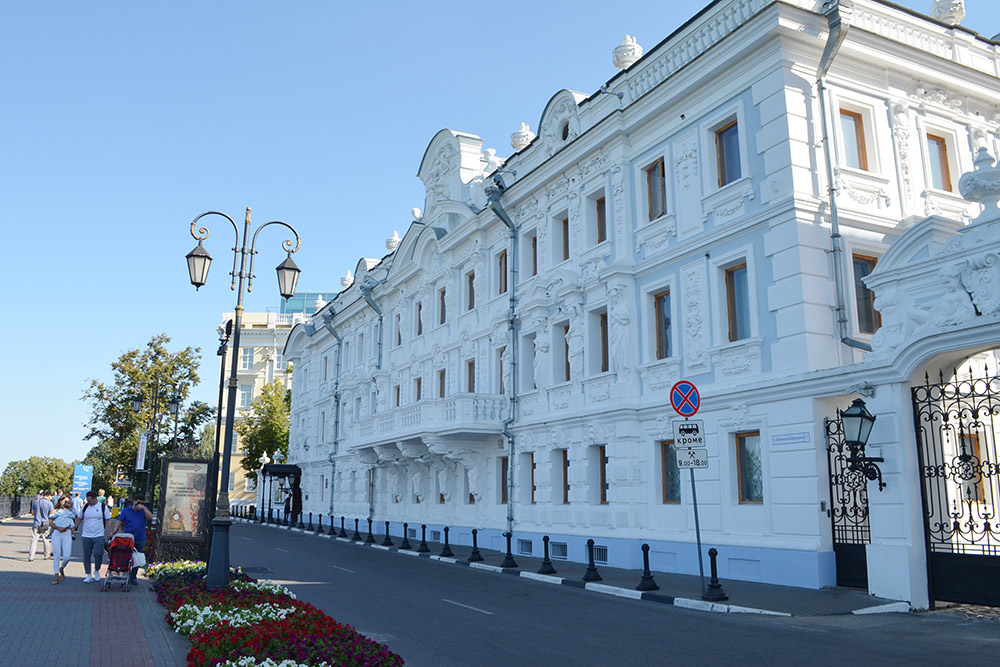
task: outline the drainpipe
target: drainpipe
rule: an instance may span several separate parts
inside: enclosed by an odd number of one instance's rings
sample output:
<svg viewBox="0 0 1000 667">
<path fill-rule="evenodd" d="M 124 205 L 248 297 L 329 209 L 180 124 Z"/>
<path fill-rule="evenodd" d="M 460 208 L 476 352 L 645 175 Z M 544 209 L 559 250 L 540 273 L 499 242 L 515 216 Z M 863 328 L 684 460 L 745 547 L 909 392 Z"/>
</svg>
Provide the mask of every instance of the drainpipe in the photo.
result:
<svg viewBox="0 0 1000 667">
<path fill-rule="evenodd" d="M 847 35 L 854 7 L 853 0 L 828 0 L 824 5 L 822 11 L 828 22 L 829 34 L 820 62 L 817 84 L 821 116 L 822 139 L 828 183 L 828 199 L 831 222 L 831 231 L 837 318 L 841 343 L 856 349 L 871 351 L 871 345 L 849 337 L 842 262 L 843 254 L 839 224 L 839 215 L 836 200 L 837 189 L 835 184 L 826 99 L 827 97 L 825 79 L 834 59 Z"/>
<path fill-rule="evenodd" d="M 510 263 L 511 283 L 509 287 L 509 304 L 507 320 L 509 337 L 508 343 L 511 347 L 511 360 L 508 416 L 502 423 L 502 435 L 508 439 L 507 510 L 506 526 L 508 534 L 513 532 L 515 435 L 510 431 L 510 425 L 515 421 L 517 404 L 517 381 L 518 347 L 516 313 L 516 296 L 518 268 L 518 239 L 516 226 L 501 204 L 500 197 L 505 189 L 503 181 L 499 174 L 493 176 L 495 187 L 487 188 L 488 206 L 507 227 L 509 231 L 510 247 Z"/>
<path fill-rule="evenodd" d="M 360 289 L 365 302 L 377 313 L 379 326 L 378 328 L 377 359 L 377 369 L 381 369 L 382 365 L 383 347 L 383 313 L 374 300 L 372 293 L 374 288 L 384 283 L 387 278 L 375 281 L 366 278 Z"/>
<path fill-rule="evenodd" d="M 338 345 L 337 349 L 334 394 L 335 403 L 333 449 L 330 455 L 331 473 L 330 515 L 334 514 L 334 501 L 336 462 L 334 457 L 339 447 L 339 427 L 341 407 L 341 396 L 339 390 L 339 385 L 342 361 L 342 338 L 333 325 L 333 318 L 337 314 L 331 306 L 324 315 L 324 324 L 326 329 L 335 339 Z"/>
</svg>

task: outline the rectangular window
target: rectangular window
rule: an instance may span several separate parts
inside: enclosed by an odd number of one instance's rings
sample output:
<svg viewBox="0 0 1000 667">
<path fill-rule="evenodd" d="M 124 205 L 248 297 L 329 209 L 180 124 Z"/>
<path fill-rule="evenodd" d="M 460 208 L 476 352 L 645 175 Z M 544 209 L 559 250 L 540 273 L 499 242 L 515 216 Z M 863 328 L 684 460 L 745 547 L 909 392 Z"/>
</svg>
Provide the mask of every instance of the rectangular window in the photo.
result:
<svg viewBox="0 0 1000 667">
<path fill-rule="evenodd" d="M 364 333 L 360 333 L 358 337 L 357 363 L 362 364 L 364 360 L 364 351 L 365 337 Z"/>
<path fill-rule="evenodd" d="M 499 476 L 500 478 L 500 492 L 501 504 L 506 504 L 508 501 L 508 469 L 509 457 L 505 456 L 499 458 L 500 464 Z"/>
<path fill-rule="evenodd" d="M 470 394 L 475 392 L 475 360 L 469 360 L 466 365 L 467 373 L 467 390 Z"/>
<path fill-rule="evenodd" d="M 570 371 L 570 364 L 568 340 L 570 325 L 563 325 L 561 328 L 563 341 L 562 342 L 564 369 L 564 380 L 568 382 L 571 378 Z"/>
<path fill-rule="evenodd" d="M 716 131 L 716 143 L 718 166 L 718 176 L 719 188 L 740 178 L 741 174 L 740 159 L 739 137 L 737 121 L 733 121 Z"/>
<path fill-rule="evenodd" d="M 320 416 L 320 431 L 319 436 L 320 442 L 325 442 L 326 424 L 326 415 L 325 411 L 321 411 Z"/>
<path fill-rule="evenodd" d="M 393 388 L 394 402 L 394 407 L 400 407 L 400 386 L 396 384 Z"/>
<path fill-rule="evenodd" d="M 951 192 L 952 189 L 946 142 L 944 138 L 934 135 L 926 134 L 928 155 L 931 178 L 931 186 L 934 188 Z"/>
<path fill-rule="evenodd" d="M 283 370 L 284 368 L 283 351 L 279 350 L 275 350 L 275 366 L 276 370 Z"/>
<path fill-rule="evenodd" d="M 530 504 L 536 504 L 535 493 L 536 489 L 535 476 L 535 468 L 534 455 L 533 452 L 527 454 L 530 473 Z"/>
<path fill-rule="evenodd" d="M 609 369 L 608 328 L 608 314 L 605 312 L 600 314 L 599 319 L 601 350 L 601 364 L 600 368 L 601 372 L 607 372 Z"/>
<path fill-rule="evenodd" d="M 855 289 L 856 305 L 858 317 L 858 329 L 860 333 L 872 334 L 881 327 L 881 315 L 874 307 L 874 294 L 861 280 L 870 274 L 877 264 L 877 258 L 858 255 L 853 255 L 853 262 Z"/>
<path fill-rule="evenodd" d="M 422 397 L 422 378 L 418 377 L 415 381 L 415 401 L 420 401 Z"/>
<path fill-rule="evenodd" d="M 506 293 L 508 288 L 507 283 L 507 250 L 502 250 L 497 259 L 498 277 L 498 294 L 502 294 Z"/>
<path fill-rule="evenodd" d="M 502 346 L 497 353 L 499 375 L 498 379 L 499 389 L 499 394 L 505 394 L 505 386 L 504 363 L 504 355 L 506 351 L 506 346 Z"/>
<path fill-rule="evenodd" d="M 840 110 L 841 131 L 843 136 L 844 150 L 844 161 L 846 166 L 867 171 L 868 165 L 864 124 L 861 114 L 843 109 Z"/>
<path fill-rule="evenodd" d="M 327 381 L 328 377 L 328 357 L 324 355 L 323 360 L 323 381 Z"/>
<path fill-rule="evenodd" d="M 416 319 L 415 327 L 416 331 L 416 336 L 420 336 L 423 332 L 422 321 L 422 302 L 417 302 L 416 307 L 415 319 Z"/>
<path fill-rule="evenodd" d="M 537 255 L 538 248 L 537 245 L 537 234 L 531 235 L 531 240 L 530 244 L 531 248 L 531 275 L 533 276 L 537 275 L 538 268 Z"/>
<path fill-rule="evenodd" d="M 446 321 L 446 288 L 441 288 L 438 293 L 439 299 L 439 324 L 444 324 Z"/>
<path fill-rule="evenodd" d="M 229 473 L 228 486 L 228 490 L 231 494 L 235 489 L 235 481 L 236 473 L 234 472 Z"/>
<path fill-rule="evenodd" d="M 239 408 L 250 408 L 252 403 L 253 395 L 253 385 L 246 384 L 244 385 L 240 385 L 239 394 Z"/>
<path fill-rule="evenodd" d="M 473 310 L 475 307 L 475 272 L 473 271 L 468 273 L 466 277 L 467 297 L 467 310 Z"/>
<path fill-rule="evenodd" d="M 608 489 L 607 474 L 607 467 L 608 459 L 606 453 L 606 445 L 601 445 L 597 447 L 598 453 L 599 483 L 599 500 L 600 504 L 608 504 L 607 493 Z"/>
<path fill-rule="evenodd" d="M 251 370 L 253 363 L 253 352 L 254 348 L 250 347 L 240 347 L 240 370 Z"/>
<path fill-rule="evenodd" d="M 671 347 L 671 314 L 670 291 L 666 290 L 654 295 L 654 312 L 656 331 L 656 359 L 662 359 L 670 357 L 672 352 Z"/>
<path fill-rule="evenodd" d="M 763 482 L 760 437 L 759 432 L 736 433 L 737 460 L 738 468 L 739 502 L 752 504 L 763 503 Z"/>
<path fill-rule="evenodd" d="M 565 449 L 561 450 L 562 480 L 562 504 L 570 504 L 569 494 L 570 486 L 568 479 L 568 470 L 570 463 L 568 456 L 568 450 Z"/>
<path fill-rule="evenodd" d="M 562 260 L 568 260 L 570 255 L 569 221 L 568 217 L 561 219 L 562 254 L 561 256 Z"/>
<path fill-rule="evenodd" d="M 596 232 L 597 242 L 600 243 L 606 241 L 607 237 L 606 230 L 606 197 L 600 197 L 595 201 L 596 211 Z"/>
<path fill-rule="evenodd" d="M 395 346 L 400 346 L 402 338 L 401 331 L 401 317 L 398 313 L 394 315 L 395 335 Z"/>
<path fill-rule="evenodd" d="M 446 395 L 446 370 L 442 369 L 438 371 L 438 397 L 443 399 Z"/>
<path fill-rule="evenodd" d="M 677 464 L 677 457 L 676 450 L 673 446 L 673 441 L 660 441 L 661 457 L 662 499 L 662 503 L 667 504 L 676 504 L 680 502 L 680 476 Z"/>
<path fill-rule="evenodd" d="M 725 278 L 729 335 L 730 342 L 750 337 L 750 322 L 749 291 L 747 265 L 744 263 L 725 270 Z"/>
<path fill-rule="evenodd" d="M 648 218 L 651 221 L 661 216 L 665 211 L 665 179 L 664 160 L 661 158 L 645 169 L 647 183 L 648 201 Z"/>
</svg>

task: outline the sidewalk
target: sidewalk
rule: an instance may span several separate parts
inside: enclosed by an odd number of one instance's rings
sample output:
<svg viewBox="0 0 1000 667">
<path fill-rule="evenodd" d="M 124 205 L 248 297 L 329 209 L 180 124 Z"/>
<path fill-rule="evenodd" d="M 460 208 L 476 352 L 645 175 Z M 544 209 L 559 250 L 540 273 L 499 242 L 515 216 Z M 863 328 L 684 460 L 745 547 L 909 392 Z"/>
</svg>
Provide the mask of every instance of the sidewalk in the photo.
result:
<svg viewBox="0 0 1000 667">
<path fill-rule="evenodd" d="M 165 612 L 141 575 L 139 585 L 126 594 L 116 587 L 102 594 L 98 583 L 84 583 L 80 540 L 73 541 L 73 557 L 66 569 L 66 579 L 58 585 L 52 585 L 52 560 L 43 560 L 41 543 L 33 562 L 28 562 L 27 555 L 31 532 L 31 519 L 22 517 L 4 520 L 0 526 L 0 616 L 5 620 L 0 626 L 0 663 L 28 667 L 50 667 L 54 665 L 88 665 L 92 667 L 161 666 L 185 665 L 190 644 L 185 638 L 175 634 L 164 620 Z M 122 636 L 130 637 L 131 641 L 121 641 Z"/>
<path fill-rule="evenodd" d="M 501 568 L 505 553 L 480 548 L 483 561 L 468 563 L 471 546 L 450 545 L 454 556 L 450 558 L 439 557 L 443 544 L 428 542 L 430 552 L 423 554 L 399 549 L 402 537 L 392 536 L 393 547 L 381 547 L 384 533 L 375 535 L 376 544 L 352 543 L 359 548 L 376 548 L 395 551 L 402 555 L 427 557 L 450 565 L 463 565 L 489 572 L 520 576 L 538 581 L 540 585 L 549 584 L 573 586 L 600 593 L 715 612 L 766 614 L 780 616 L 821 616 L 867 613 L 906 612 L 910 609 L 908 603 L 874 597 L 862 590 L 838 588 L 810 589 L 723 579 L 720 583 L 729 599 L 725 602 L 709 603 L 702 600 L 699 576 L 655 572 L 651 573 L 659 590 L 644 592 L 636 590 L 643 571 L 597 566 L 600 582 L 587 583 L 582 580 L 587 568 L 587 564 L 564 561 L 551 561 L 558 573 L 551 575 L 537 575 L 542 558 L 514 555 L 518 568 Z M 265 525 L 268 529 L 277 531 L 298 530 L 285 527 Z M 410 539 L 414 551 L 419 544 L 419 539 Z M 708 562 L 706 558 L 706 585 L 708 581 Z"/>
</svg>

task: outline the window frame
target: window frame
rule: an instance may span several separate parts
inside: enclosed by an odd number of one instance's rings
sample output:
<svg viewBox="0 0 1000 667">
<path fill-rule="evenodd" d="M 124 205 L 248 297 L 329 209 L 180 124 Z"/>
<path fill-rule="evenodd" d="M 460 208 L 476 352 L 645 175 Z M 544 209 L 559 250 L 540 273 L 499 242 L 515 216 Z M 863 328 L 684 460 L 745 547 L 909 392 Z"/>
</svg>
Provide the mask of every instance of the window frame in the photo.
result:
<svg viewBox="0 0 1000 667">
<path fill-rule="evenodd" d="M 927 154 L 928 178 L 928 188 L 946 192 L 953 193 L 954 189 L 951 173 L 949 142 L 947 137 L 942 134 L 933 134 L 929 128 L 925 133 L 925 150 Z M 940 186 L 934 182 L 934 170 L 932 166 L 932 158 L 930 147 L 931 142 L 939 145 L 938 164 L 942 180 Z"/>
<path fill-rule="evenodd" d="M 255 355 L 253 346 L 240 346 L 240 370 L 248 371 L 253 369 L 254 359 Z"/>
<path fill-rule="evenodd" d="M 570 467 L 570 463 L 568 455 L 568 449 L 563 448 L 559 450 L 561 454 L 562 480 L 562 505 L 571 505 L 569 497 L 570 486 L 568 476 L 568 468 Z"/>
<path fill-rule="evenodd" d="M 419 376 L 415 378 L 414 391 L 414 401 L 418 402 L 422 400 L 422 377 Z"/>
<path fill-rule="evenodd" d="M 561 248 L 560 261 L 568 261 L 570 258 L 570 236 L 569 215 L 567 212 L 560 222 Z"/>
<path fill-rule="evenodd" d="M 438 372 L 438 398 L 442 399 L 446 397 L 446 369 L 441 368 Z"/>
<path fill-rule="evenodd" d="M 475 292 L 475 271 L 471 270 L 465 274 L 466 276 L 466 284 L 467 298 L 466 302 L 467 308 L 467 312 L 474 310 L 476 305 Z"/>
<path fill-rule="evenodd" d="M 498 253 L 496 257 L 497 274 L 498 296 L 507 293 L 508 287 L 508 264 L 507 249 L 505 248 Z"/>
<path fill-rule="evenodd" d="M 838 115 L 841 120 L 840 129 L 844 148 L 843 165 L 849 168 L 870 172 L 868 157 L 867 142 L 868 135 L 865 114 L 840 106 Z M 846 148 L 852 138 L 844 134 L 843 119 L 846 115 L 854 121 L 854 135 L 853 140 L 858 156 L 858 165 L 852 165 L 848 163 Z"/>
<path fill-rule="evenodd" d="M 608 495 L 607 468 L 608 460 L 606 448 L 607 444 L 597 445 L 598 464 L 599 472 L 599 504 L 604 505 L 608 505 Z"/>
<path fill-rule="evenodd" d="M 509 460 L 509 456 L 502 456 L 498 458 L 500 467 L 499 473 L 500 479 L 500 504 L 508 504 L 508 490 Z"/>
<path fill-rule="evenodd" d="M 735 263 L 723 268 L 727 320 L 728 342 L 732 343 L 751 338 L 753 334 L 751 311 L 750 286 L 750 276 L 748 264 L 745 260 L 741 263 Z M 735 272 L 741 269 L 746 273 L 746 285 L 747 330 L 744 335 L 740 335 L 737 298 L 736 290 Z"/>
<path fill-rule="evenodd" d="M 418 301 L 415 305 L 415 337 L 419 337 L 423 334 L 422 315 L 422 301 Z"/>
<path fill-rule="evenodd" d="M 764 496 L 763 445 L 759 429 L 752 431 L 742 431 L 734 434 L 734 438 L 736 453 L 736 470 L 738 493 L 737 497 L 739 505 L 762 505 Z M 757 437 L 758 456 L 760 457 L 760 499 L 746 498 L 744 486 L 744 462 L 743 445 L 748 437 Z"/>
<path fill-rule="evenodd" d="M 655 359 L 660 360 L 670 358 L 672 354 L 671 344 L 672 326 L 672 303 L 670 286 L 652 294 L 653 302 L 653 312 L 655 328 Z M 666 296 L 666 318 L 668 322 L 665 328 L 661 326 L 664 319 L 663 307 L 660 302 Z"/>
<path fill-rule="evenodd" d="M 872 335 L 880 328 L 882 324 L 880 312 L 874 308 L 875 294 L 862 281 L 863 276 L 858 278 L 857 271 L 857 262 L 862 261 L 871 261 L 871 267 L 866 276 L 871 274 L 877 265 L 879 258 L 862 252 L 852 251 L 850 256 L 853 280 L 855 316 L 855 325 L 859 334 Z M 870 296 L 868 305 L 871 312 L 873 328 L 870 332 L 863 329 L 861 319 L 862 311 L 861 295 L 859 288 L 865 290 Z"/>
<path fill-rule="evenodd" d="M 536 276 L 538 273 L 538 241 L 537 230 L 531 236 L 531 276 Z"/>
<path fill-rule="evenodd" d="M 595 210 L 596 242 L 599 244 L 607 241 L 607 206 L 606 197 L 602 192 L 601 196 L 594 200 Z"/>
<path fill-rule="evenodd" d="M 439 313 L 438 324 L 442 325 L 447 322 L 446 287 L 441 287 L 438 291 L 438 301 Z"/>
<path fill-rule="evenodd" d="M 665 161 L 662 155 L 647 166 L 643 168 L 647 186 L 647 204 L 648 220 L 652 221 L 666 214 L 667 210 L 666 203 L 666 192 Z M 659 211 L 654 210 L 653 201 L 653 179 L 651 178 L 653 170 L 658 169 L 660 204 Z"/>
<path fill-rule="evenodd" d="M 475 393 L 476 382 L 475 373 L 475 359 L 466 360 L 466 369 L 467 393 Z"/>
<path fill-rule="evenodd" d="M 681 498 L 682 486 L 676 462 L 677 451 L 672 440 L 662 440 L 658 442 L 660 447 L 661 489 L 661 505 L 681 505 Z M 676 480 L 677 499 L 670 498 L 670 491 Z"/>
<path fill-rule="evenodd" d="M 732 117 L 714 130 L 717 174 L 717 187 L 720 189 L 741 179 L 744 171 L 742 162 L 743 156 L 740 128 L 740 118 Z M 740 172 L 734 175 L 728 174 L 726 168 L 728 155 L 724 147 L 723 134 L 735 129 L 736 135 L 736 150 L 738 151 L 735 163 Z"/>
<path fill-rule="evenodd" d="M 609 372 L 610 368 L 609 345 L 609 335 L 608 314 L 606 310 L 598 315 L 599 327 L 599 336 L 601 348 L 600 351 L 600 373 Z"/>
</svg>

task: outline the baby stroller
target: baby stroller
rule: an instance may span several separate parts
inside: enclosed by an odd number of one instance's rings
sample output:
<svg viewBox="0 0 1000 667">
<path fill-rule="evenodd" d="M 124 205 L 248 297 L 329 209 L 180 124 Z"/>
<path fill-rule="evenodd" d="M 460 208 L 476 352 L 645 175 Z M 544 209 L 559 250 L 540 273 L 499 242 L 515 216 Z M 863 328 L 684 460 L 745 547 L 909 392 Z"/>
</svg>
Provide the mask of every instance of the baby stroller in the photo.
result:
<svg viewBox="0 0 1000 667">
<path fill-rule="evenodd" d="M 130 590 L 130 572 L 133 562 L 134 538 L 131 533 L 118 532 L 112 536 L 107 547 L 109 558 L 107 573 L 100 590 L 105 591 L 110 589 L 113 580 L 121 580 L 121 589 L 126 592 Z"/>
</svg>

